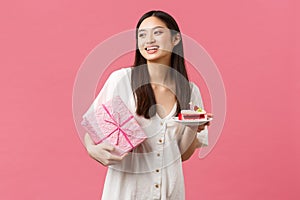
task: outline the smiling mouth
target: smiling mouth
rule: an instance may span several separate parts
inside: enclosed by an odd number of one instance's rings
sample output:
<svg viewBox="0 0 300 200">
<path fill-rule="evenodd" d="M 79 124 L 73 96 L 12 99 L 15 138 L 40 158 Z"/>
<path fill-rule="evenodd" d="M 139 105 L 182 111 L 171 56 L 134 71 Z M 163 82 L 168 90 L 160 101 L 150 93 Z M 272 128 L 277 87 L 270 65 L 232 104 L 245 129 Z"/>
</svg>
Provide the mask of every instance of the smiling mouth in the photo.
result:
<svg viewBox="0 0 300 200">
<path fill-rule="evenodd" d="M 151 47 L 146 47 L 145 50 L 148 51 L 158 50 L 159 46 L 149 46 Z"/>
</svg>

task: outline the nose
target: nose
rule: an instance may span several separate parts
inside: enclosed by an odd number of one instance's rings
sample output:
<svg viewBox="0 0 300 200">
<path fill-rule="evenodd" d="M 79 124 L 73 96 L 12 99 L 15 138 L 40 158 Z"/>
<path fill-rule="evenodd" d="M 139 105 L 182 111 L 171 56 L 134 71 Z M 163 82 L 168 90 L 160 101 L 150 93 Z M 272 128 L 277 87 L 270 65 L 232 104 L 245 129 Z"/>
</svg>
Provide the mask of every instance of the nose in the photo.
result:
<svg viewBox="0 0 300 200">
<path fill-rule="evenodd" d="M 146 39 L 146 43 L 149 44 L 156 42 L 155 41 L 154 35 L 152 33 L 148 34 L 148 35 Z"/>
</svg>

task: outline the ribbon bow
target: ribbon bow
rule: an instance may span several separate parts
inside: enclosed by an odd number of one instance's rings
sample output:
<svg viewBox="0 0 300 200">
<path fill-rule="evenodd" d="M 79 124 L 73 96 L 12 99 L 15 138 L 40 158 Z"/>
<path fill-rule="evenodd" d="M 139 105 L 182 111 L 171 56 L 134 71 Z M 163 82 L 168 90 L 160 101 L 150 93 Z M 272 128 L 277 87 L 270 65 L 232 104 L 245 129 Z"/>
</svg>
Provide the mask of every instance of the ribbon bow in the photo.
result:
<svg viewBox="0 0 300 200">
<path fill-rule="evenodd" d="M 109 137 L 114 133 L 117 131 L 118 131 L 117 140 L 115 144 L 116 145 L 120 144 L 119 143 L 120 132 L 121 133 L 122 133 L 124 137 L 131 147 L 134 148 L 133 144 L 130 141 L 126 133 L 126 132 L 123 131 L 121 127 L 129 121 L 134 118 L 132 115 L 122 123 L 121 124 L 115 120 L 113 116 L 110 113 L 107 108 L 103 103 L 102 105 L 103 107 L 106 112 L 110 117 L 112 121 L 108 120 L 104 120 L 104 121 L 112 124 L 116 126 L 116 129 L 115 129 L 100 141 L 97 143 L 100 143 Z"/>
</svg>

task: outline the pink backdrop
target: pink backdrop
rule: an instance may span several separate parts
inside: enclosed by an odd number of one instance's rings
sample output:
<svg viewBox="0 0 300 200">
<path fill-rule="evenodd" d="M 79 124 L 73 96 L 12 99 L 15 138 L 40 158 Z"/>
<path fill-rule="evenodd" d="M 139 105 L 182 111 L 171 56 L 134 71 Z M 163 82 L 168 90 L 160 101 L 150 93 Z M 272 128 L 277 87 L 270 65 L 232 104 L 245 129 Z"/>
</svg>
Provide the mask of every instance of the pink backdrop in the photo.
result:
<svg viewBox="0 0 300 200">
<path fill-rule="evenodd" d="M 72 116 L 72 91 L 76 73 L 84 59 L 95 46 L 112 35 L 122 31 L 134 28 L 139 17 L 145 12 L 152 9 L 162 9 L 173 15 L 180 25 L 182 32 L 193 38 L 205 48 L 218 66 L 223 78 L 227 95 L 227 113 L 225 125 L 221 137 L 212 152 L 202 160 L 198 160 L 197 153 L 184 165 L 187 199 L 230 200 L 265 200 L 300 199 L 299 187 L 300 173 L 299 128 L 297 124 L 300 111 L 298 103 L 300 99 L 299 64 L 299 0 L 263 0 L 244 1 L 238 0 L 216 1 L 177 1 L 87 1 L 54 0 L 48 1 L 27 0 L 2 2 L 0 8 L 1 29 L 0 33 L 1 73 L 0 84 L 1 90 L 0 163 L 0 199 L 44 199 L 100 199 L 106 169 L 88 157 L 77 135 Z M 204 100 L 209 101 L 208 94 L 204 90 Z"/>
</svg>

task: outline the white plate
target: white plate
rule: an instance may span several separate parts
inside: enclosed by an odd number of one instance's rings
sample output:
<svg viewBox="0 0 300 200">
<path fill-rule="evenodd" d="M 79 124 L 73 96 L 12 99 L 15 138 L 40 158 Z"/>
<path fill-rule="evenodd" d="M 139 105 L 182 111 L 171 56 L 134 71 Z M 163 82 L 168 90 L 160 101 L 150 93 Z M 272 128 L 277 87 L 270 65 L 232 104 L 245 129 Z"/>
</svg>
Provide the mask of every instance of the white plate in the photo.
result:
<svg viewBox="0 0 300 200">
<path fill-rule="evenodd" d="M 204 119 L 194 120 L 179 120 L 178 117 L 173 117 L 172 120 L 174 120 L 176 122 L 181 123 L 185 125 L 201 125 L 213 120 L 213 118 Z"/>
</svg>

